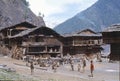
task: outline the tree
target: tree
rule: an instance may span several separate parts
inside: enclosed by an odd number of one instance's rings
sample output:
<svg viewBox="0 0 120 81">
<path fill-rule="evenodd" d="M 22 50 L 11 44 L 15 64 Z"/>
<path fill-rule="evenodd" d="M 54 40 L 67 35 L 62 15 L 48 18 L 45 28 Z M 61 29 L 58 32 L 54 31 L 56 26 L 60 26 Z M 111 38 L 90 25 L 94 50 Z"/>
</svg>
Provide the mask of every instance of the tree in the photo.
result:
<svg viewBox="0 0 120 81">
<path fill-rule="evenodd" d="M 22 0 L 23 3 L 28 7 L 29 7 L 29 2 L 25 0 Z"/>
</svg>

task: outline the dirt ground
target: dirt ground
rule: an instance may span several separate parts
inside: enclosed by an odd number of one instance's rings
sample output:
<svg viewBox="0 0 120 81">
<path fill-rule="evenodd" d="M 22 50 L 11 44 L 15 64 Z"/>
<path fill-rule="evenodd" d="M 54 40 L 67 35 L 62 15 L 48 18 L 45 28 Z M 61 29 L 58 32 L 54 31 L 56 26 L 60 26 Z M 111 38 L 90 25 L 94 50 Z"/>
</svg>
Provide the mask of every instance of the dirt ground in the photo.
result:
<svg viewBox="0 0 120 81">
<path fill-rule="evenodd" d="M 52 67 L 44 67 L 40 68 L 37 64 L 35 67 L 34 73 L 32 76 L 30 72 L 30 67 L 26 66 L 26 62 L 22 61 L 23 60 L 18 60 L 12 59 L 8 57 L 0 57 L 0 64 L 4 64 L 11 68 L 15 68 L 17 73 L 21 75 L 23 75 L 27 77 L 33 78 L 34 80 L 41 81 L 119 81 L 120 77 L 118 76 L 120 75 L 119 72 L 120 65 L 119 67 L 119 62 L 110 63 L 106 60 L 105 60 L 102 62 L 98 62 L 94 61 L 95 69 L 94 73 L 94 77 L 89 77 L 90 73 L 90 72 L 89 68 L 90 64 L 87 60 L 87 65 L 85 69 L 85 70 L 84 74 L 83 72 L 78 72 L 77 69 L 77 64 L 74 65 L 75 69 L 75 71 L 72 71 L 70 66 L 71 65 L 67 64 L 63 66 L 61 64 L 61 66 L 57 68 L 57 72 L 55 72 L 50 68 Z"/>
</svg>

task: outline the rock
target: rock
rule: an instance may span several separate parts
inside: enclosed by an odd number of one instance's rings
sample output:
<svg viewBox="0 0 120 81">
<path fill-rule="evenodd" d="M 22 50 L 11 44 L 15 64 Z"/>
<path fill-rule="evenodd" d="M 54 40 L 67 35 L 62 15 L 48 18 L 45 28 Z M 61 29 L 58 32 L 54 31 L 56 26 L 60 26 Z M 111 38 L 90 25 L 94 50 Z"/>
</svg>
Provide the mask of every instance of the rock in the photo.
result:
<svg viewBox="0 0 120 81">
<path fill-rule="evenodd" d="M 12 26 L 19 23 L 26 21 L 36 26 L 45 26 L 45 24 L 42 17 L 38 17 L 31 11 L 27 5 L 25 5 L 24 1 L 26 0 L 0 0 L 0 29 L 4 28 L 2 27 L 7 27 Z"/>
<path fill-rule="evenodd" d="M 8 72 L 15 72 L 17 71 L 13 68 L 6 68 L 4 69 Z"/>
<path fill-rule="evenodd" d="M 0 69 L 4 69 L 7 65 L 1 64 L 0 65 Z"/>
<path fill-rule="evenodd" d="M 0 69 L 2 69 L 8 72 L 15 72 L 17 71 L 13 68 L 7 67 L 7 65 L 1 64 L 0 65 Z"/>
</svg>

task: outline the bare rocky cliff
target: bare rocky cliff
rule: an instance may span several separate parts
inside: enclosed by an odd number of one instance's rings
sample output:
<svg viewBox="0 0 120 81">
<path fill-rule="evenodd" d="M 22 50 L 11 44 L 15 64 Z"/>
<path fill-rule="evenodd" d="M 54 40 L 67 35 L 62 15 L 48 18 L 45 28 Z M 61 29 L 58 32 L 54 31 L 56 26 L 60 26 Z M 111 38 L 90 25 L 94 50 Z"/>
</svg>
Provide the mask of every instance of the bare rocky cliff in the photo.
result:
<svg viewBox="0 0 120 81">
<path fill-rule="evenodd" d="M 42 17 L 37 17 L 28 7 L 25 3 L 25 0 L 0 0 L 0 28 L 5 27 L 7 27 L 18 23 L 26 21 L 31 23 L 37 26 L 45 26 L 45 25 L 44 21 Z"/>
</svg>

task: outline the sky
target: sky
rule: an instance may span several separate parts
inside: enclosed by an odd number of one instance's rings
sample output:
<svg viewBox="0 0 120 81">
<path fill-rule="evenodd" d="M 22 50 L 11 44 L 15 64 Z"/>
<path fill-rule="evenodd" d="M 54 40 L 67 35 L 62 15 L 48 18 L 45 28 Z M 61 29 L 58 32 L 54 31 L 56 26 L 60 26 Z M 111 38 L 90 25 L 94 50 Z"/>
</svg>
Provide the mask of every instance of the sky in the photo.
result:
<svg viewBox="0 0 120 81">
<path fill-rule="evenodd" d="M 47 27 L 53 28 L 57 25 L 76 15 L 78 13 L 86 9 L 96 2 L 97 1 L 99 0 L 26 0 L 28 1 L 30 5 L 29 8 L 37 15 L 41 15 L 39 14 L 40 12 L 42 17 L 44 13 L 44 17 L 43 18 L 45 22 Z"/>
</svg>

